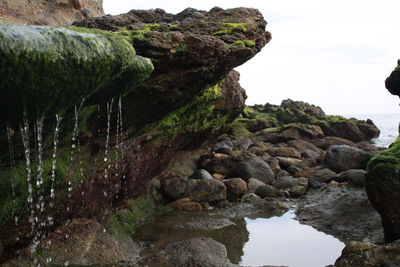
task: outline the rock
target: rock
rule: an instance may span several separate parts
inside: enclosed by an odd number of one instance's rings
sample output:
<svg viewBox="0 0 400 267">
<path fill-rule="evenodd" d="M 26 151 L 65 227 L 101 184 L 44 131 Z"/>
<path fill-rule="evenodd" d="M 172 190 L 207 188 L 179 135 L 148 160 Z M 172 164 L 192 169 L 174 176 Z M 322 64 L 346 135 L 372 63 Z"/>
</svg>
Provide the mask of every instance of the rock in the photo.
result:
<svg viewBox="0 0 400 267">
<path fill-rule="evenodd" d="M 175 154 L 168 167 L 170 168 L 173 174 L 177 175 L 181 175 L 185 177 L 188 177 L 194 173 L 194 172 L 197 168 L 197 162 L 201 156 L 201 155 L 205 153 L 206 152 L 201 149 L 197 149 L 199 150 L 187 151 L 179 151 Z"/>
<path fill-rule="evenodd" d="M 292 140 L 288 142 L 288 146 L 295 148 L 296 150 L 300 152 L 302 157 L 309 158 L 317 159 L 321 157 L 324 153 L 323 150 L 317 147 L 313 144 L 307 141 L 303 140 Z"/>
<path fill-rule="evenodd" d="M 284 126 L 284 130 L 281 134 L 284 140 L 286 135 L 292 139 L 307 139 L 312 140 L 318 138 L 320 138 L 324 136 L 324 134 L 320 127 L 315 125 L 298 123 L 297 122 L 295 123 L 291 123 L 287 125 Z M 290 140 L 289 138 L 286 140 Z"/>
<path fill-rule="evenodd" d="M 254 178 L 266 184 L 271 184 L 275 178 L 275 175 L 267 163 L 261 159 L 256 157 L 254 157 L 243 161 L 238 164 L 233 168 L 228 177 L 240 177 L 246 181 L 247 181 L 251 178 Z"/>
<path fill-rule="evenodd" d="M 296 213 L 297 219 L 303 224 L 309 225 L 320 231 L 334 236 L 346 244 L 351 240 L 359 241 L 378 242 L 383 242 L 383 230 L 381 226 L 379 214 L 374 210 L 369 202 L 365 191 L 360 189 L 343 185 L 344 186 L 326 186 L 319 189 L 310 191 L 296 202 L 298 203 Z"/>
<path fill-rule="evenodd" d="M 305 194 L 306 192 L 306 187 L 302 186 L 295 186 L 289 190 L 289 193 L 291 197 L 296 198 L 297 198 Z"/>
<path fill-rule="evenodd" d="M 267 162 L 270 167 L 275 174 L 279 173 L 281 170 L 280 163 L 279 159 L 273 157 L 269 157 L 266 162 Z"/>
<path fill-rule="evenodd" d="M 244 195 L 241 200 L 241 202 L 246 203 L 260 203 L 262 201 L 261 197 L 257 195 L 254 193 L 251 193 Z"/>
<path fill-rule="evenodd" d="M 264 185 L 266 184 L 256 179 L 252 178 L 251 177 L 248 181 L 247 187 L 248 189 L 248 193 L 254 193 L 257 189 L 259 187 L 263 185 Z"/>
<path fill-rule="evenodd" d="M 397 66 L 391 73 L 389 77 L 386 78 L 385 82 L 385 86 L 389 92 L 393 95 L 395 95 L 400 96 L 400 68 Z"/>
<path fill-rule="evenodd" d="M 323 183 L 319 182 L 319 181 L 312 178 L 311 177 L 308 181 L 309 188 L 316 189 L 317 189 L 323 186 Z"/>
<path fill-rule="evenodd" d="M 203 169 L 197 169 L 199 170 L 195 170 L 193 174 L 188 178 L 191 179 L 199 179 L 208 180 L 212 180 L 214 179 L 212 175 L 207 171 Z"/>
<path fill-rule="evenodd" d="M 329 147 L 334 146 L 341 145 L 345 145 L 357 148 L 358 146 L 353 142 L 349 140 L 343 138 L 332 136 L 325 136 L 324 138 L 318 139 L 313 140 L 313 143 L 318 147 L 324 150 L 327 150 Z"/>
<path fill-rule="evenodd" d="M 215 173 L 212 175 L 214 179 L 222 180 L 226 177 L 224 175 L 217 173 Z"/>
<path fill-rule="evenodd" d="M 231 171 L 237 164 L 245 159 L 243 155 L 241 154 L 232 154 L 232 155 L 224 157 L 215 157 L 215 155 L 208 155 L 199 159 L 199 167 L 204 169 L 208 171 L 210 173 L 219 173 L 223 175 L 228 175 Z"/>
<path fill-rule="evenodd" d="M 345 171 L 351 169 L 365 169 L 369 160 L 371 159 L 371 155 L 368 153 L 357 148 L 352 147 L 345 145 L 340 145 L 336 146 L 331 146 L 327 151 L 324 162 L 327 167 L 337 172 Z"/>
<path fill-rule="evenodd" d="M 383 245 L 375 245 L 370 243 L 353 241 L 347 244 L 345 248 L 343 249 L 342 254 L 336 261 L 334 267 L 353 267 L 376 266 L 389 266 L 387 267 L 396 266 L 400 266 L 400 241 L 395 242 Z"/>
<path fill-rule="evenodd" d="M 234 266 L 227 258 L 227 251 L 224 245 L 208 237 L 199 237 L 168 244 L 156 253 L 153 257 L 145 259 L 146 265 L 151 266 L 217 266 Z"/>
<path fill-rule="evenodd" d="M 375 146 L 376 145 L 369 143 L 371 142 L 363 141 L 362 141 L 357 143 L 357 147 L 365 151 L 369 151 L 377 153 L 383 150 L 384 150 L 384 148 Z"/>
<path fill-rule="evenodd" d="M 263 186 L 259 186 L 255 192 L 255 194 L 263 198 L 268 197 L 282 197 L 284 196 L 283 192 L 270 185 L 261 185 Z"/>
<path fill-rule="evenodd" d="M 74 105 L 79 106 L 83 98 L 93 97 L 97 95 L 110 94 L 110 98 L 115 97 L 138 86 L 147 78 L 153 70 L 153 66 L 150 60 L 136 55 L 135 50 L 124 38 L 113 34 L 99 33 L 95 35 L 90 35 L 73 30 L 62 28 L 39 26 L 17 26 L 0 24 L 0 52 L 2 56 L 0 63 L 0 89 L 6 97 L 0 98 L 0 111 L 3 115 L 0 119 L 0 126 L 7 123 L 17 127 L 24 113 L 28 115 L 29 122 L 37 120 L 37 114 L 45 115 L 63 112 Z M 18 77 L 30 77 L 21 82 Z M 20 62 L 15 65 L 11 62 Z M 25 100 L 20 100 L 23 95 Z M 123 85 L 121 79 L 125 79 Z M 7 110 L 14 110 L 8 113 Z"/>
<path fill-rule="evenodd" d="M 18 25 L 41 25 L 64 26 L 69 26 L 72 22 L 77 20 L 76 13 L 83 7 L 82 14 L 86 14 L 88 16 L 100 16 L 104 15 L 103 6 L 103 2 L 100 0 L 77 0 L 55 1 L 40 1 L 18 0 L 11 1 L 6 1 L 2 3 L 1 12 L 1 23 L 4 23 Z"/>
<path fill-rule="evenodd" d="M 277 177 L 276 181 L 273 184 L 274 187 L 278 189 L 288 189 L 294 187 L 296 184 L 297 186 L 297 179 L 295 179 L 291 176 L 283 176 L 281 177 Z"/>
<path fill-rule="evenodd" d="M 337 177 L 337 174 L 333 171 L 329 169 L 325 168 L 314 173 L 310 178 L 315 180 L 321 183 L 328 183 Z"/>
<path fill-rule="evenodd" d="M 297 179 L 296 177 L 297 183 L 297 185 L 302 186 L 306 188 L 308 188 L 309 179 L 305 177 L 298 177 Z"/>
<path fill-rule="evenodd" d="M 177 200 L 183 198 L 188 198 L 192 201 L 199 202 L 207 201 L 205 202 L 218 202 L 226 199 L 226 188 L 224 184 L 220 181 L 215 179 L 211 180 L 199 179 L 191 179 L 171 178 L 164 181 L 163 186 L 163 192 L 166 197 L 173 200 Z"/>
<path fill-rule="evenodd" d="M 341 182 L 347 181 L 351 184 L 358 187 L 364 187 L 365 183 L 365 171 L 363 170 L 359 170 L 352 169 L 339 173 L 337 178 L 335 178 L 336 181 Z"/>
<path fill-rule="evenodd" d="M 189 198 L 183 198 L 178 200 L 177 200 L 168 204 L 168 206 L 177 211 L 187 211 L 191 212 L 196 211 L 202 211 L 203 209 L 201 205 L 199 203 L 191 201 L 190 200 Z"/>
<path fill-rule="evenodd" d="M 244 137 L 239 137 L 238 139 L 234 141 L 234 146 L 239 150 L 247 150 L 253 143 L 250 138 Z"/>
<path fill-rule="evenodd" d="M 268 154 L 274 157 L 283 157 L 300 158 L 301 156 L 301 155 L 295 148 L 291 147 L 273 147 L 271 148 L 267 148 L 266 151 Z"/>
<path fill-rule="evenodd" d="M 247 190 L 247 185 L 245 181 L 243 179 L 239 178 L 232 178 L 223 181 L 227 189 L 227 199 L 231 201 L 235 201 L 240 199 L 242 196 L 246 194 Z"/>
<path fill-rule="evenodd" d="M 389 242 L 400 239 L 400 159 L 400 139 L 397 139 L 390 147 L 390 148 L 381 152 L 370 161 L 366 173 L 366 179 L 365 181 L 368 197 L 371 203 L 381 216 L 382 220 L 382 224 L 385 232 L 385 241 Z"/>
<path fill-rule="evenodd" d="M 294 166 L 301 165 L 303 161 L 299 159 L 295 158 L 289 158 L 281 157 L 277 157 L 277 158 L 279 161 L 280 166 L 283 168 L 287 168 L 291 166 Z"/>
</svg>

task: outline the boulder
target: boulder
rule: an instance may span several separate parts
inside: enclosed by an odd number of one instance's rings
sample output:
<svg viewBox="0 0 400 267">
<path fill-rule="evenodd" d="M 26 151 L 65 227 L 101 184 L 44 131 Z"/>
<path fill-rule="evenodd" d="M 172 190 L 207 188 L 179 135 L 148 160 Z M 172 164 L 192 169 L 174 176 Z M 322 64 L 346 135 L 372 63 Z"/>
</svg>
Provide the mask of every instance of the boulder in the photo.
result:
<svg viewBox="0 0 400 267">
<path fill-rule="evenodd" d="M 312 174 L 310 178 L 317 181 L 321 183 L 328 183 L 333 180 L 337 177 L 337 174 L 333 171 L 329 169 L 325 168 L 324 168 Z"/>
<path fill-rule="evenodd" d="M 365 181 L 368 197 L 371 203 L 381 216 L 385 235 L 385 240 L 389 242 L 400 239 L 400 159 L 400 139 L 398 138 L 391 146 L 390 148 L 379 153 L 369 162 L 366 172 L 366 179 Z"/>
<path fill-rule="evenodd" d="M 247 187 L 248 189 L 248 193 L 254 193 L 257 189 L 259 187 L 263 185 L 264 185 L 266 184 L 256 179 L 252 178 L 251 177 L 248 181 Z"/>
<path fill-rule="evenodd" d="M 278 189 L 288 189 L 294 187 L 298 183 L 297 179 L 296 179 L 291 176 L 279 176 L 281 177 L 277 177 L 277 178 L 273 184 L 274 187 Z"/>
<path fill-rule="evenodd" d="M 289 193 L 291 197 L 296 198 L 297 198 L 305 194 L 306 192 L 306 187 L 302 186 L 295 186 L 289 190 Z"/>
<path fill-rule="evenodd" d="M 334 267 L 353 267 L 376 266 L 385 266 L 389 267 L 393 266 L 400 266 L 400 240 L 395 242 L 383 245 L 375 245 L 370 243 L 364 242 L 353 241 L 349 242 L 343 250 L 341 255 L 336 261 Z"/>
<path fill-rule="evenodd" d="M 369 160 L 371 159 L 371 155 L 363 150 L 345 145 L 340 145 L 336 146 L 331 146 L 327 151 L 324 162 L 327 167 L 337 172 L 345 171 L 351 169 L 365 169 Z"/>
<path fill-rule="evenodd" d="M 300 158 L 301 156 L 301 155 L 295 148 L 291 147 L 285 147 L 281 146 L 283 147 L 274 147 L 268 148 L 267 147 L 266 152 L 273 157 L 279 157 L 277 156 L 283 157 Z"/>
<path fill-rule="evenodd" d="M 283 197 L 284 195 L 283 191 L 281 191 L 270 185 L 263 185 L 259 187 L 256 189 L 255 194 L 263 198 L 268 197 Z"/>
<path fill-rule="evenodd" d="M 190 198 L 183 198 L 172 202 L 168 204 L 168 206 L 177 211 L 187 211 L 191 212 L 198 211 L 202 211 L 203 209 L 201 205 L 198 202 L 190 201 Z"/>
<path fill-rule="evenodd" d="M 320 139 L 316 139 L 312 141 L 314 145 L 324 150 L 327 150 L 329 147 L 334 146 L 341 145 L 345 145 L 357 148 L 358 146 L 353 142 L 349 140 L 343 138 L 332 136 L 326 136 Z"/>
<path fill-rule="evenodd" d="M 227 199 L 231 201 L 235 201 L 239 200 L 242 196 L 246 194 L 247 190 L 247 185 L 245 181 L 243 179 L 239 178 L 232 178 L 223 181 L 227 189 Z"/>
<path fill-rule="evenodd" d="M 227 251 L 225 246 L 211 238 L 199 237 L 172 243 L 166 245 L 153 256 L 146 259 L 143 261 L 149 266 L 188 266 L 225 266 L 229 267 L 234 265 L 230 263 L 227 257 Z"/>
<path fill-rule="evenodd" d="M 319 159 L 324 153 L 324 151 L 313 144 L 305 140 L 292 140 L 288 142 L 288 146 L 295 148 L 296 150 L 300 152 L 302 157 L 307 158 Z"/>
<path fill-rule="evenodd" d="M 214 179 L 212 175 L 207 171 L 203 169 L 197 169 L 199 170 L 195 170 L 193 173 L 189 178 L 190 179 L 199 179 L 208 180 L 212 180 Z"/>
<path fill-rule="evenodd" d="M 390 93 L 394 95 L 400 96 L 400 72 L 399 63 L 398 66 L 391 72 L 390 76 L 386 78 L 385 82 L 385 86 Z"/>
<path fill-rule="evenodd" d="M 209 180 L 201 179 L 189 179 L 175 178 L 171 178 L 164 181 L 163 186 L 163 192 L 166 198 L 174 200 L 178 200 L 184 198 L 188 198 L 192 201 L 199 202 L 218 202 L 226 199 L 226 188 L 223 182 L 216 179 Z"/>
<path fill-rule="evenodd" d="M 275 177 L 274 173 L 269 166 L 265 161 L 261 159 L 256 157 L 252 157 L 239 163 L 233 168 L 228 177 L 240 177 L 246 181 L 247 181 L 251 178 L 254 178 L 266 184 L 270 184 L 274 181 Z"/>
<path fill-rule="evenodd" d="M 351 169 L 346 171 L 345 171 L 338 174 L 337 178 L 335 178 L 335 181 L 342 182 L 346 181 L 350 183 L 349 184 L 359 187 L 364 187 L 365 183 L 365 170 L 361 170 Z"/>
<path fill-rule="evenodd" d="M 282 157 L 277 157 L 278 160 L 281 167 L 286 169 L 287 168 L 291 166 L 297 166 L 302 164 L 304 162 L 301 160 L 296 158 Z"/>
</svg>

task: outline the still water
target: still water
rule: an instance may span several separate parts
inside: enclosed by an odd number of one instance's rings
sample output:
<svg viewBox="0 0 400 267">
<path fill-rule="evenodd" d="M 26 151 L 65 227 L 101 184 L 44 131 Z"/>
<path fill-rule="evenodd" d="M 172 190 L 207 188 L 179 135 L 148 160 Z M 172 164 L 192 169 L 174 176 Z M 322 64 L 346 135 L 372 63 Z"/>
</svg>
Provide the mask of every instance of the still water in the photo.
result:
<svg viewBox="0 0 400 267">
<path fill-rule="evenodd" d="M 245 266 L 280 265 L 294 267 L 317 267 L 326 266 L 334 263 L 337 258 L 341 255 L 341 252 L 344 247 L 344 243 L 333 237 L 322 232 L 320 232 L 309 226 L 300 224 L 295 218 L 294 212 L 290 211 L 279 217 L 273 217 L 268 219 L 258 218 L 253 220 L 246 218 L 246 226 L 249 233 L 249 238 L 248 242 L 244 244 L 243 250 L 244 254 L 241 259 L 240 264 Z"/>
</svg>

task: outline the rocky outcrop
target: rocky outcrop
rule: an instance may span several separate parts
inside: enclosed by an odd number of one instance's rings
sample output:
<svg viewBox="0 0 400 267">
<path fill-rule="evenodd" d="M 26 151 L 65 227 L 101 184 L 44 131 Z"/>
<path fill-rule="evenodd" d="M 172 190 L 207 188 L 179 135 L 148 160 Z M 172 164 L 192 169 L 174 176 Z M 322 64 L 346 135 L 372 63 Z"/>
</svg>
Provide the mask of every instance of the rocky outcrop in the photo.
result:
<svg viewBox="0 0 400 267">
<path fill-rule="evenodd" d="M 385 240 L 389 242 L 400 239 L 400 154 L 400 139 L 398 138 L 387 150 L 383 151 L 374 157 L 368 164 L 366 176 L 366 188 L 370 202 L 382 217 L 382 223 L 385 233 Z M 397 67 L 386 80 L 385 84 L 390 93 L 395 95 L 399 95 L 399 67 Z"/>
<path fill-rule="evenodd" d="M 4 1 L 6 0 L 0 2 L 0 23 L 5 23 L 19 25 L 41 25 L 64 26 L 69 25 L 74 21 L 83 19 L 83 18 L 100 16 L 104 15 L 103 6 L 103 0 L 37 0 L 33 1 L 27 0 L 12 0 Z"/>
<path fill-rule="evenodd" d="M 144 185 L 153 177 L 163 172 L 177 150 L 196 146 L 211 136 L 215 135 L 241 112 L 244 106 L 245 93 L 238 83 L 239 74 L 231 70 L 253 57 L 270 40 L 270 34 L 265 31 L 266 23 L 258 10 L 241 8 L 226 10 L 215 8 L 208 12 L 188 9 L 177 15 L 168 14 L 161 10 L 135 11 L 116 17 L 109 16 L 88 20 L 78 25 L 92 27 L 92 29 L 75 27 L 63 29 L 29 27 L 27 36 L 14 35 L 17 40 L 32 40 L 32 57 L 25 57 L 24 41 L 16 48 L 12 39 L 5 49 L 14 48 L 19 61 L 27 64 L 13 65 L 17 70 L 26 70 L 28 82 L 9 78 L 5 86 L 7 93 L 15 89 L 20 99 L 18 114 L 22 114 L 26 106 L 33 110 L 32 117 L 66 110 L 60 134 L 60 146 L 57 154 L 56 189 L 56 203 L 63 197 L 63 208 L 47 208 L 43 218 L 51 213 L 55 225 L 46 230 L 50 231 L 56 226 L 76 216 L 95 219 L 104 224 L 116 208 L 124 205 L 127 199 L 134 198 L 144 190 Z M 14 226 L 12 215 L 13 207 L 11 193 L 11 168 L 5 167 L 3 172 L 7 178 L 0 180 L 4 187 L 1 196 L 1 224 L 4 230 L 0 235 L 2 251 L 1 261 L 10 256 L 16 249 L 29 243 L 32 238 L 29 234 L 17 239 L 21 232 L 30 232 L 29 211 L 26 207 L 26 177 L 22 146 L 19 142 L 16 146 L 16 160 L 18 172 L 15 178 L 18 184 L 18 208 L 21 212 L 19 228 Z M 154 67 L 153 75 L 140 86 L 132 86 L 134 76 L 131 67 L 143 67 L 132 60 L 135 50 L 138 55 L 150 58 Z M 50 121 L 45 131 L 44 159 L 45 163 L 43 192 L 50 194 L 52 144 L 54 121 Z M 72 102 L 58 104 L 58 99 L 68 101 L 59 95 L 56 102 L 52 96 L 58 94 L 67 94 L 65 90 L 53 91 L 53 86 L 66 90 L 76 85 L 86 85 L 83 89 L 88 91 L 75 94 Z M 104 58 L 90 55 L 99 51 L 89 45 L 91 40 L 110 52 L 104 54 L 118 57 L 126 65 Z M 74 137 L 74 105 L 79 105 L 80 97 L 86 97 L 85 105 L 80 112 L 78 136 Z M 117 101 L 110 100 L 119 94 L 118 89 L 125 90 L 121 112 L 118 111 Z M 189 179 L 195 183 L 216 183 L 218 188 L 225 188 L 223 182 L 217 180 Z M 18 125 L 13 113 L 6 110 L 7 120 L 11 125 Z M 7 138 L 3 132 L 0 141 L 2 150 L 7 151 Z M 2 73 L 17 75 L 7 64 L 2 66 Z M 70 61 L 58 61 L 57 57 L 74 59 L 78 65 L 70 68 Z M 4 167 L 8 165 L 8 153 L 4 152 L 1 158 Z M 61 79 L 59 70 L 65 67 L 67 79 Z M 86 48 L 88 62 L 78 56 Z M 97 67 L 105 67 L 104 77 L 95 71 Z M 39 199 L 36 186 L 33 193 L 35 202 Z M 87 46 L 80 51 L 81 46 L 75 45 L 79 40 Z M 54 58 L 55 65 L 48 65 L 45 60 Z M 36 68 L 32 73 L 29 67 L 31 60 Z M 92 68 L 93 74 L 85 72 L 85 67 Z M 116 125 L 121 113 L 123 124 Z M 10 134 L 15 135 L 18 128 L 14 126 Z M 1 102 L 8 104 L 8 93 Z M 223 194 L 214 201 L 224 199 L 227 194 Z M 55 76 L 59 77 L 62 83 L 51 78 Z M 78 142 L 71 145 L 71 136 Z M 120 46 L 125 56 L 118 54 Z M 40 32 L 54 33 L 46 36 Z M 33 177 L 37 175 L 35 164 Z M 68 37 L 74 39 L 68 44 Z M 80 92 L 74 89 L 71 93 Z M 198 201 L 203 200 L 200 194 Z"/>
<path fill-rule="evenodd" d="M 371 154 L 360 149 L 344 145 L 340 145 L 338 146 L 332 146 L 327 150 L 325 158 L 325 164 L 332 170 L 337 172 L 346 171 L 352 169 L 365 169 L 369 160 L 371 159 Z"/>
</svg>

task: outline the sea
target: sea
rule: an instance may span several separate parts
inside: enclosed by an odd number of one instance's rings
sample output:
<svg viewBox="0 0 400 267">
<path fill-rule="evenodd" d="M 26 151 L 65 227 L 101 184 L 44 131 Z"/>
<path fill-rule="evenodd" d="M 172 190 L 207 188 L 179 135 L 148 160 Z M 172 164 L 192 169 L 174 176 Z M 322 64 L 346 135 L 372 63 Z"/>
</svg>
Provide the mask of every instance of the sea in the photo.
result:
<svg viewBox="0 0 400 267">
<path fill-rule="evenodd" d="M 378 138 L 371 140 L 375 145 L 379 147 L 384 147 L 386 148 L 398 138 L 399 132 L 400 113 L 392 113 L 388 114 L 349 114 L 341 115 L 346 118 L 355 118 L 361 120 L 371 119 L 378 128 L 380 130 L 380 134 Z"/>
</svg>

